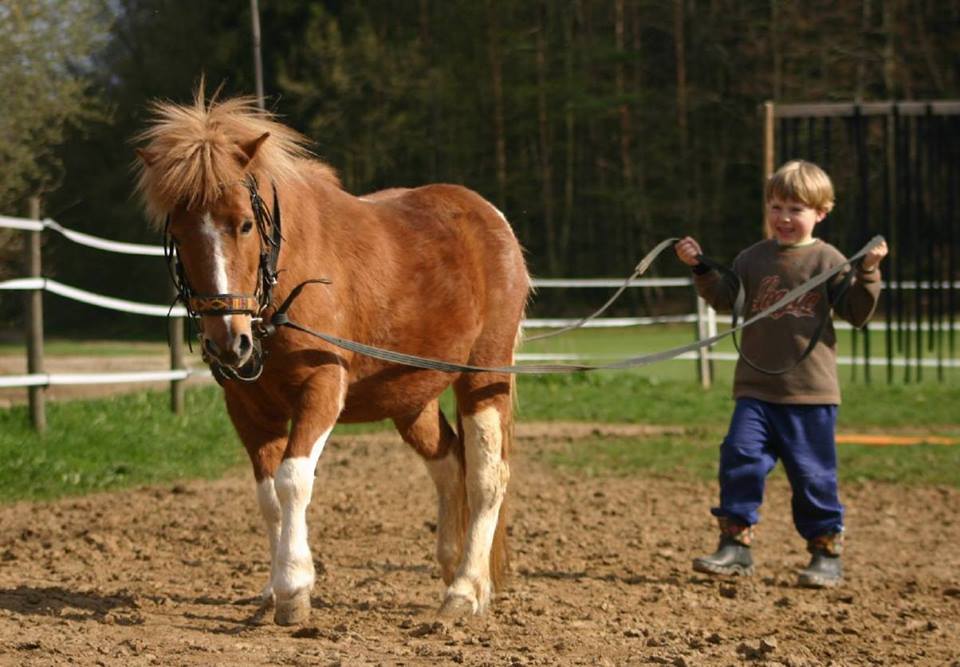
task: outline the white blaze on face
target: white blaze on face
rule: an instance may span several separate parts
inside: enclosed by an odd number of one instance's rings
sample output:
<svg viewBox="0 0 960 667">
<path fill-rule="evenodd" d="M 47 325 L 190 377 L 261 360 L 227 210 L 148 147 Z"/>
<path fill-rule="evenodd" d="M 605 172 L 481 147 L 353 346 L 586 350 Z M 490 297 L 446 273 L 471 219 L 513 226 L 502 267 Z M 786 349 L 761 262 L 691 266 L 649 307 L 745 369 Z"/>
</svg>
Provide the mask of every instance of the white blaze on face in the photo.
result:
<svg viewBox="0 0 960 667">
<path fill-rule="evenodd" d="M 216 294 L 229 294 L 229 287 L 226 266 L 226 259 L 223 252 L 222 236 L 209 212 L 203 214 L 200 230 L 202 235 L 208 244 L 207 248 L 210 264 L 213 270 L 214 286 Z M 224 314 L 223 318 L 225 325 L 228 324 L 228 316 Z"/>
</svg>

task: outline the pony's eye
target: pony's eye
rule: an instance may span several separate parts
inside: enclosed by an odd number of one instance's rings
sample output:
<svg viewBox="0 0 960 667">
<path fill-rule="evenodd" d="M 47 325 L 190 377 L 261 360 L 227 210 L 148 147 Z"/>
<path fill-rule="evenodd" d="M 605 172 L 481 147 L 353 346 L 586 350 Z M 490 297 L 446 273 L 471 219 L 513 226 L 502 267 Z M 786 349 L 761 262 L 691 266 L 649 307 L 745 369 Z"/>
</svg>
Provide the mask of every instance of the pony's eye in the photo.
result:
<svg viewBox="0 0 960 667">
<path fill-rule="evenodd" d="M 248 220 L 244 220 L 241 226 L 241 233 L 245 234 L 249 234 L 253 227 L 252 221 Z"/>
</svg>

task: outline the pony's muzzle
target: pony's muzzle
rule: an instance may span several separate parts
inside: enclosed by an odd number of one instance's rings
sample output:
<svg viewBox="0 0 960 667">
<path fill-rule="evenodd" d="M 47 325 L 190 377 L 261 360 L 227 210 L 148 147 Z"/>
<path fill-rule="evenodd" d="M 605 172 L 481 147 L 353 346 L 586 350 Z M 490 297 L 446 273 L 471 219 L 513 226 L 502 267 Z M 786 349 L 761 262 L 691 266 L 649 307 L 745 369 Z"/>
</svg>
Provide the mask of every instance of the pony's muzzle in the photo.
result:
<svg viewBox="0 0 960 667">
<path fill-rule="evenodd" d="M 245 332 L 238 335 L 228 337 L 226 344 L 222 346 L 210 337 L 204 336 L 203 341 L 204 351 L 213 359 L 223 365 L 235 368 L 245 365 L 250 359 L 253 349 L 253 343 L 252 336 Z"/>
</svg>

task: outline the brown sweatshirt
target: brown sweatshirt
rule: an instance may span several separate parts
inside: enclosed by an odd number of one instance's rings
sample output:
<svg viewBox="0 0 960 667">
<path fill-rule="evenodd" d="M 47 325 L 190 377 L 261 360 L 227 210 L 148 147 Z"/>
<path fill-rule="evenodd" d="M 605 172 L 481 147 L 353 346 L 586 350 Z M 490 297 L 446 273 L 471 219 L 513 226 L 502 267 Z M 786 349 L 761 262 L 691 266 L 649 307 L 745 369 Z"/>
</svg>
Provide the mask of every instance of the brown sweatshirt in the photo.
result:
<svg viewBox="0 0 960 667">
<path fill-rule="evenodd" d="M 835 294 L 846 272 L 842 272 L 823 285 L 742 331 L 741 352 L 756 365 L 769 370 L 781 369 L 796 363 L 823 319 L 831 317 L 831 302 L 835 312 L 856 327 L 865 325 L 874 312 L 881 288 L 879 269 L 868 273 L 858 271 L 846 293 L 835 303 Z M 733 270 L 743 282 L 745 297 L 743 318 L 747 319 L 774 303 L 790 290 L 845 261 L 845 257 L 832 245 L 817 239 L 809 245 L 781 247 L 775 240 L 761 241 L 741 252 L 734 261 Z M 820 340 L 807 358 L 789 372 L 779 375 L 766 374 L 756 370 L 741 359 L 737 361 L 733 389 L 734 398 L 748 397 L 775 403 L 792 404 L 839 404 L 841 400 L 836 365 L 836 333 L 830 320 Z M 712 270 L 694 277 L 697 292 L 717 310 L 731 311 L 737 288 L 718 272 Z"/>
</svg>

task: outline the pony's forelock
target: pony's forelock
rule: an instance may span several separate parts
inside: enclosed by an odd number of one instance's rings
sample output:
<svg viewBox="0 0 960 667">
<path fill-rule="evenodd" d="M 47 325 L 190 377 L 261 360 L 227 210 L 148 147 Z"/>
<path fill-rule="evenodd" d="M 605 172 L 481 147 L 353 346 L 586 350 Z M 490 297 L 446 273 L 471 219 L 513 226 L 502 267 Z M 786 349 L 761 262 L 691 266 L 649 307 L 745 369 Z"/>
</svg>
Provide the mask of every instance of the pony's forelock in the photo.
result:
<svg viewBox="0 0 960 667">
<path fill-rule="evenodd" d="M 250 171 L 279 185 L 300 180 L 308 173 L 317 173 L 312 169 L 304 169 L 303 160 L 311 158 L 306 137 L 278 122 L 273 114 L 259 109 L 254 98 L 248 96 L 217 100 L 219 90 L 207 101 L 201 85 L 195 94 L 193 104 L 185 105 L 155 100 L 149 107 L 151 117 L 147 128 L 135 137 L 135 142 L 143 144 L 135 165 L 137 172 L 137 188 L 150 219 L 158 225 L 179 205 L 191 210 L 206 210 L 221 197 L 225 188 L 242 181 L 246 172 Z M 252 161 L 247 164 L 241 147 L 266 134 L 270 136 L 259 145 Z M 325 176 L 339 186 L 334 170 L 322 164 Z"/>
</svg>

